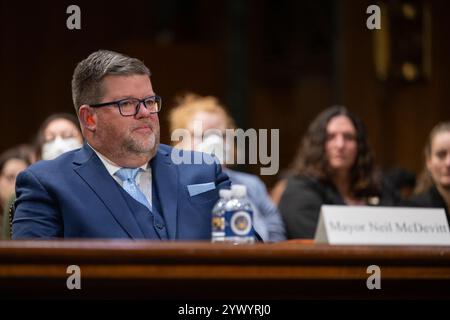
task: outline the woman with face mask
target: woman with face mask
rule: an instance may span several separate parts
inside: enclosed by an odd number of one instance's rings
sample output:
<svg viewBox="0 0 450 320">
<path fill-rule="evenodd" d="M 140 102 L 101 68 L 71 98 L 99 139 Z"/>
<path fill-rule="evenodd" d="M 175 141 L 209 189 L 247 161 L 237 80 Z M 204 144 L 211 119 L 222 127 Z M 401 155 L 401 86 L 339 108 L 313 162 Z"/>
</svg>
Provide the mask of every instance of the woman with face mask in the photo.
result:
<svg viewBox="0 0 450 320">
<path fill-rule="evenodd" d="M 82 147 L 83 140 L 77 118 L 70 114 L 61 113 L 49 116 L 42 124 L 37 134 L 35 145 L 36 154 L 32 162 L 40 160 L 51 160 L 66 152 Z M 3 222 L 3 239 L 9 239 L 11 231 L 10 228 L 10 218 L 9 210 L 15 199 L 15 197 L 12 192 L 10 200 L 4 203 L 8 205 L 4 205 Z"/>
<path fill-rule="evenodd" d="M 415 195 L 410 199 L 409 204 L 420 207 L 429 207 L 444 208 L 450 226 L 450 217 L 449 213 L 450 201 L 450 121 L 436 125 L 431 131 L 424 150 L 425 156 L 425 168 L 418 180 L 417 186 L 415 190 Z"/>
<path fill-rule="evenodd" d="M 45 120 L 38 131 L 36 143 L 36 160 L 51 160 L 66 152 L 79 148 L 82 146 L 83 141 L 77 118 L 70 114 L 56 114 L 52 115 Z"/>
<path fill-rule="evenodd" d="M 177 106 L 171 110 L 169 120 L 171 133 L 174 133 L 178 128 L 188 132 L 187 136 L 177 143 L 175 147 L 181 149 L 194 150 L 214 155 L 222 165 L 222 169 L 229 177 L 233 184 L 241 184 L 247 186 L 248 197 L 253 206 L 254 214 L 254 228 L 265 242 L 278 242 L 286 239 L 284 227 L 280 214 L 270 199 L 263 181 L 257 176 L 231 169 L 226 166 L 234 162 L 234 154 L 235 150 L 226 138 L 226 130 L 235 128 L 234 121 L 223 106 L 220 103 L 218 99 L 212 96 L 201 96 L 190 93 L 178 99 Z"/>
</svg>

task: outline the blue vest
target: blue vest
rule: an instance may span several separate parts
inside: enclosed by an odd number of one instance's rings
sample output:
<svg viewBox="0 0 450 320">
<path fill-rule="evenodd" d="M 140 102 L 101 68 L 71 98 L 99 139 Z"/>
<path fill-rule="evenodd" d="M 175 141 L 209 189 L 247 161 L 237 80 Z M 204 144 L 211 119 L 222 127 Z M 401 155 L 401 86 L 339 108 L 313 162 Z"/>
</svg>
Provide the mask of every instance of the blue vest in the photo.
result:
<svg viewBox="0 0 450 320">
<path fill-rule="evenodd" d="M 149 211 L 149 209 L 129 195 L 118 183 L 117 185 L 127 204 L 144 236 L 145 239 L 154 239 L 167 240 L 168 238 L 166 224 L 163 217 L 159 203 L 158 197 L 153 184 L 152 189 L 152 212 Z"/>
</svg>

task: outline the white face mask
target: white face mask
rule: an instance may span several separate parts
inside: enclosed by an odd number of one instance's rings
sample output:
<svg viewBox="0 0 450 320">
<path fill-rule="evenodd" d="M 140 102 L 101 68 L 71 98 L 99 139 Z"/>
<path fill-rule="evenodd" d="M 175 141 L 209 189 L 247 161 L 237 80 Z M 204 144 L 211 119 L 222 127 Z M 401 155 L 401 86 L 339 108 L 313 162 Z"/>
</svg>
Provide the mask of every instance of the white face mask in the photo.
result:
<svg viewBox="0 0 450 320">
<path fill-rule="evenodd" d="M 223 137 L 219 136 L 215 134 L 211 134 L 206 136 L 201 143 L 197 145 L 197 151 L 198 151 L 210 154 L 214 154 L 218 159 L 221 164 L 224 164 L 226 160 L 230 159 L 230 148 L 228 144 L 224 141 Z"/>
<path fill-rule="evenodd" d="M 58 136 L 53 140 L 45 143 L 42 148 L 42 160 L 51 160 L 66 152 L 79 148 L 83 145 L 75 138 L 62 138 Z"/>
</svg>

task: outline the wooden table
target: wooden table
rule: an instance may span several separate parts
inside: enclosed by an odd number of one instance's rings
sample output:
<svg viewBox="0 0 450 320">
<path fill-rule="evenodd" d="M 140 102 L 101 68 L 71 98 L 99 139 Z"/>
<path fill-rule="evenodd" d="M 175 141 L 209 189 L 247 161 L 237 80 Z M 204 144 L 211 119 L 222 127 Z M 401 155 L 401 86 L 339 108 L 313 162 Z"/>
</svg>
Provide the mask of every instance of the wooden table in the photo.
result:
<svg viewBox="0 0 450 320">
<path fill-rule="evenodd" d="M 382 298 L 407 299 L 411 298 L 430 299 L 450 299 L 450 247 L 409 246 L 332 246 L 293 241 L 275 244 L 235 245 L 194 242 L 107 241 L 0 241 L 0 298 L 97 298 L 219 299 L 377 299 Z M 69 276 L 66 269 L 71 265 L 78 265 L 81 271 L 81 290 L 69 290 L 65 284 Z M 366 283 L 369 276 L 366 269 L 371 265 L 378 265 L 381 271 L 381 290 L 368 290 Z"/>
</svg>

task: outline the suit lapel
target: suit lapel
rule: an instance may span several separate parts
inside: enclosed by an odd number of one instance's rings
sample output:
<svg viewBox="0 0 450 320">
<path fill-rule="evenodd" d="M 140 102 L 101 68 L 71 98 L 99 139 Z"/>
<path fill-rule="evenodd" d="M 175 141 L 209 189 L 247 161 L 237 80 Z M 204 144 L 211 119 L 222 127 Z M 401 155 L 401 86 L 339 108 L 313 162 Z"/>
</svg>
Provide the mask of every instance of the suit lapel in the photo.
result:
<svg viewBox="0 0 450 320">
<path fill-rule="evenodd" d="M 113 178 L 111 177 L 101 161 L 92 149 L 86 144 L 77 154 L 74 159 L 74 170 L 90 187 L 97 195 L 104 204 L 109 210 L 116 220 L 129 235 L 132 238 L 144 238 L 144 236 L 118 188 Z"/>
<path fill-rule="evenodd" d="M 156 155 L 151 162 L 153 190 L 157 193 L 157 197 L 153 197 L 153 201 L 158 198 L 160 202 L 159 204 L 167 227 L 167 231 L 169 239 L 175 239 L 177 234 L 177 210 L 178 188 L 178 172 L 176 167 L 170 160 L 170 154 L 159 149 Z"/>
</svg>

